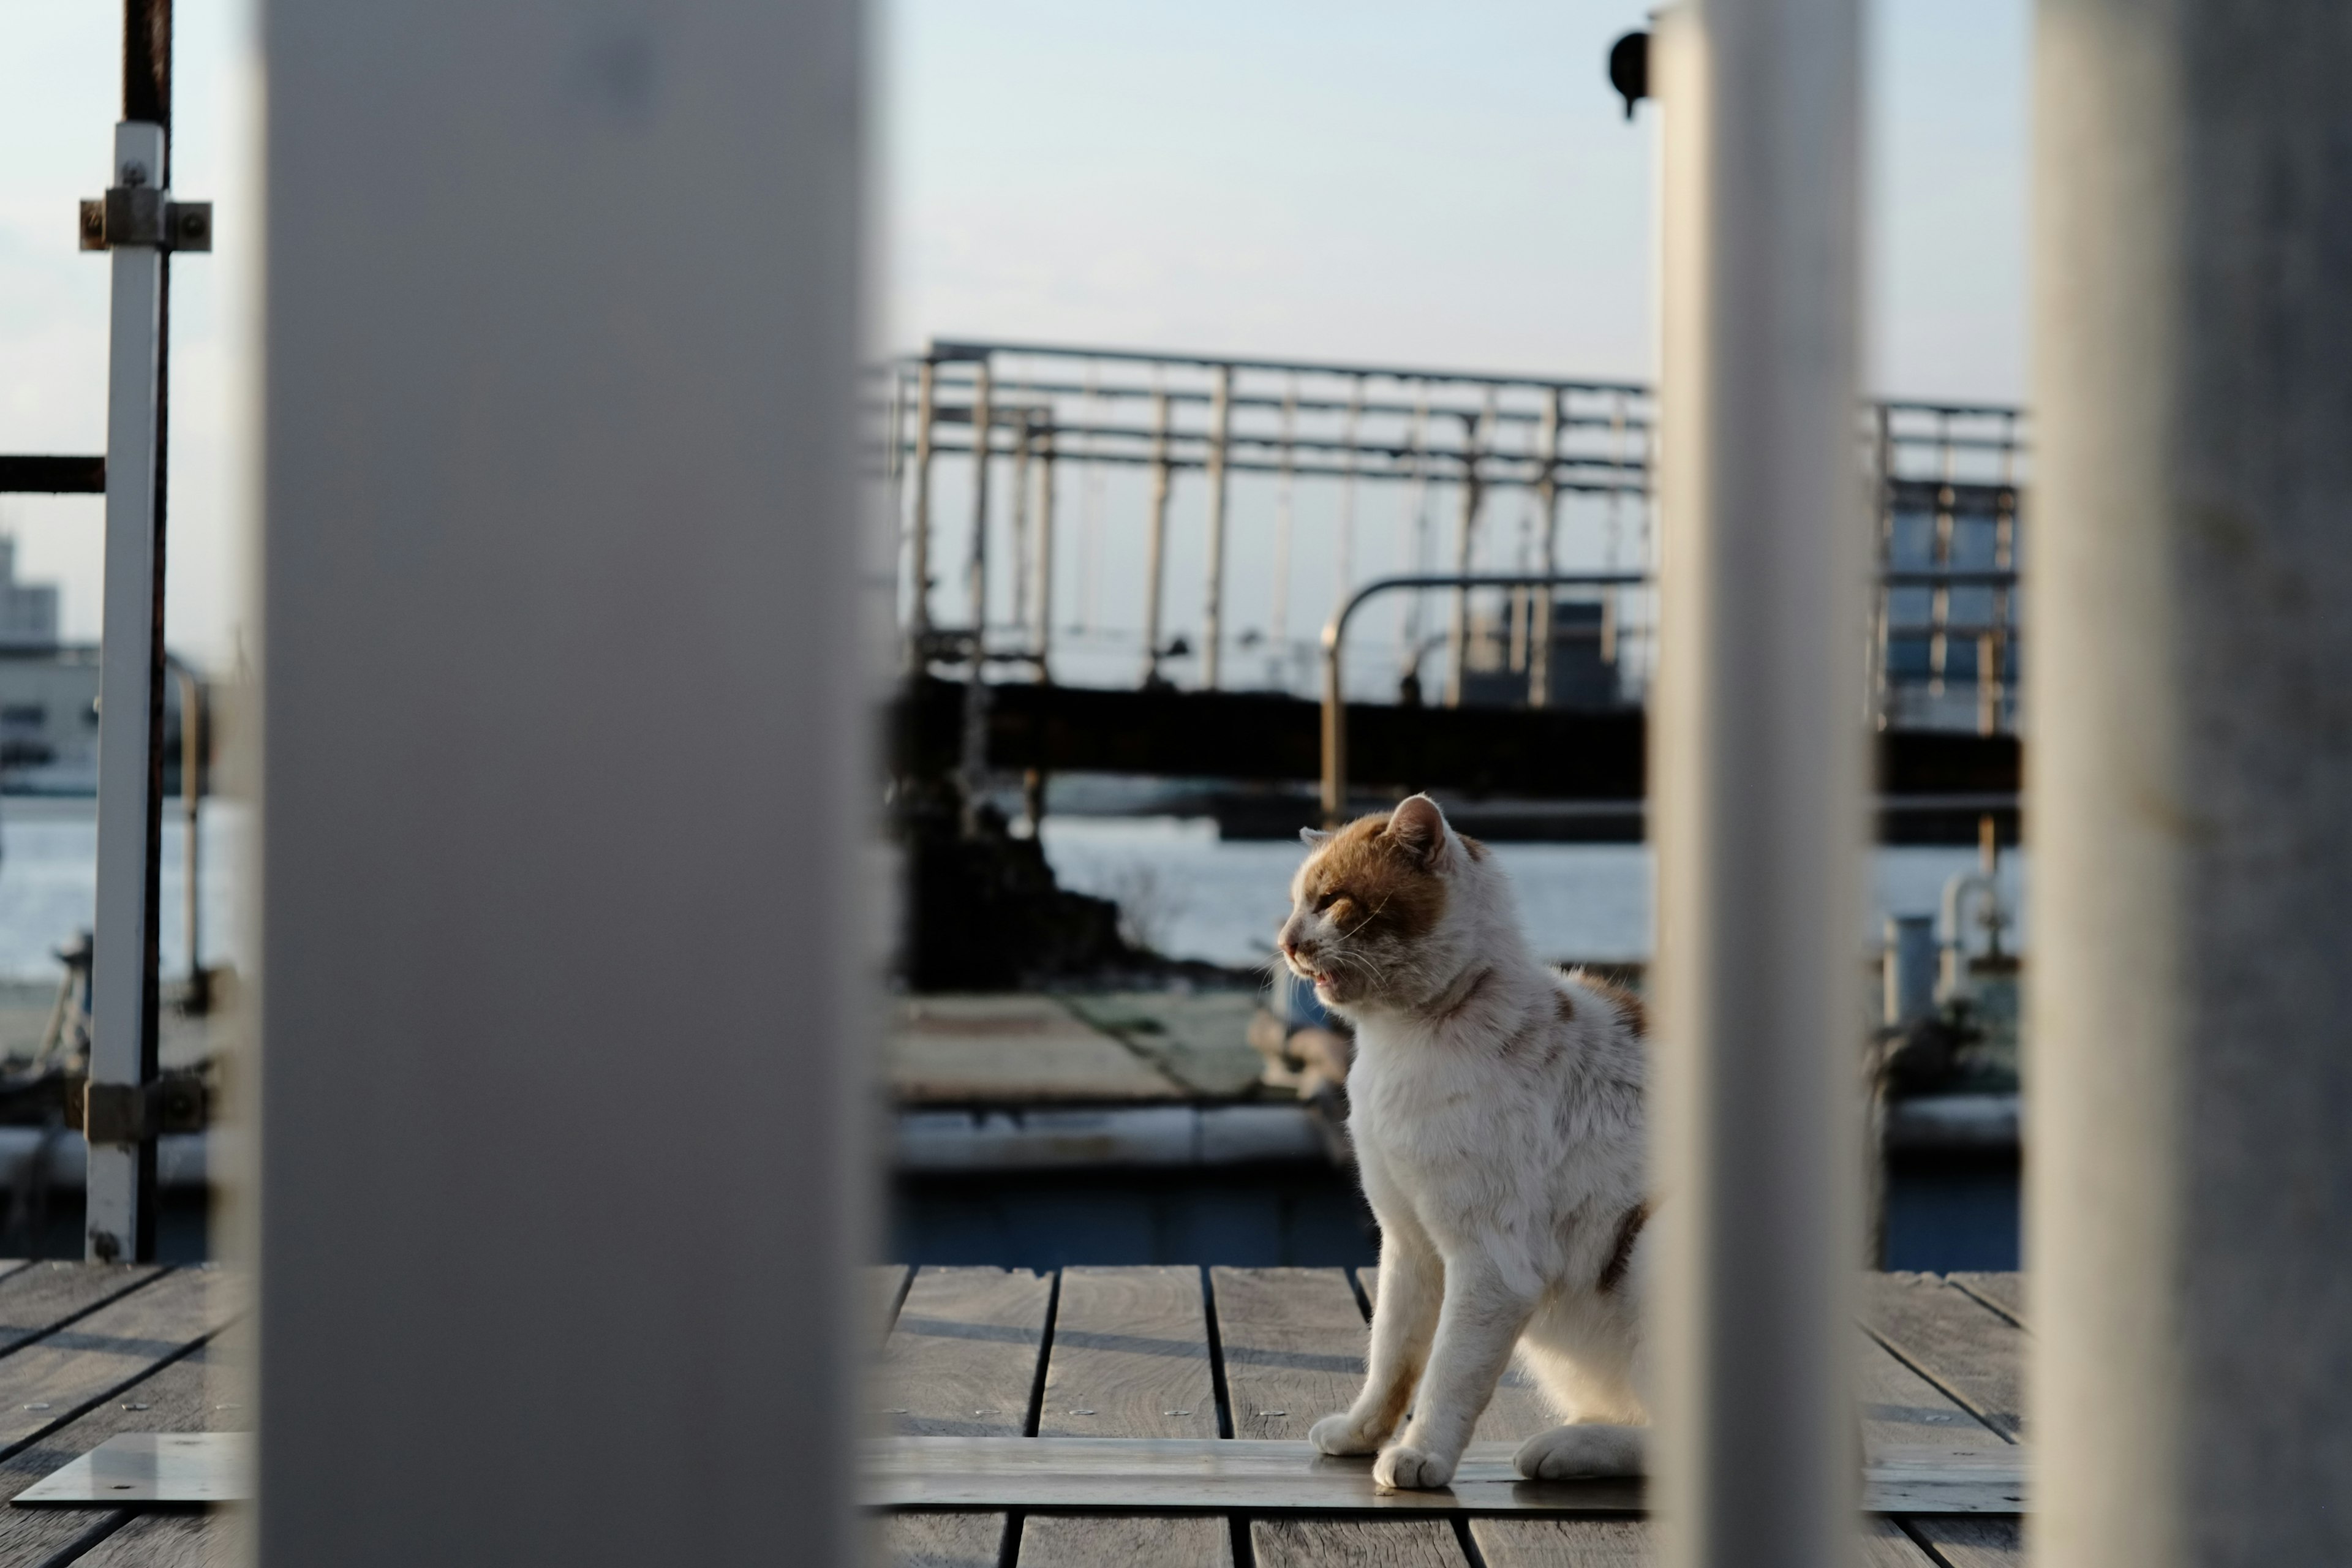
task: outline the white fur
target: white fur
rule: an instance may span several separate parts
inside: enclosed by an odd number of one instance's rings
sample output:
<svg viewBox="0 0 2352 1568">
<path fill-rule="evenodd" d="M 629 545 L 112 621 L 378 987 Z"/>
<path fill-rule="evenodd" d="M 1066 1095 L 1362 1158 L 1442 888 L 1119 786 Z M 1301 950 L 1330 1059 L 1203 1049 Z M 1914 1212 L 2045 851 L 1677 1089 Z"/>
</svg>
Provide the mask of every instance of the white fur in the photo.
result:
<svg viewBox="0 0 2352 1568">
<path fill-rule="evenodd" d="M 1641 1310 L 1652 1237 L 1645 1226 L 1613 1290 L 1600 1288 L 1629 1212 L 1646 1202 L 1643 1043 L 1608 995 L 1538 963 L 1527 948 L 1507 879 L 1493 856 L 1474 857 L 1424 796 L 1404 805 L 1430 837 L 1426 869 L 1445 882 L 1445 910 L 1431 931 L 1412 942 L 1361 948 L 1342 921 L 1307 906 L 1308 868 L 1301 868 L 1281 946 L 1286 958 L 1356 1028 L 1356 1058 L 1348 1080 L 1351 1129 L 1364 1189 L 1381 1227 L 1381 1269 L 1366 1385 L 1350 1409 L 1318 1422 L 1310 1438 L 1326 1454 L 1378 1453 L 1374 1477 L 1384 1489 L 1445 1486 L 1514 1351 L 1567 1425 L 1527 1441 L 1516 1461 L 1528 1477 L 1641 1473 L 1648 1380 Z"/>
</svg>

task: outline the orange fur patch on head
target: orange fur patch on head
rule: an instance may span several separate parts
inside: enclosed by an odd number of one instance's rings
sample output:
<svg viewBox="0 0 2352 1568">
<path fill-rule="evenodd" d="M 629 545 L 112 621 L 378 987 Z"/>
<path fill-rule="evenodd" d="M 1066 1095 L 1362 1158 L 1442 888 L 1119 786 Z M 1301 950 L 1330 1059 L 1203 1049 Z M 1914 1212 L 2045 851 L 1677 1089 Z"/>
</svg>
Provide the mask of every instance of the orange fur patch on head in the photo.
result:
<svg viewBox="0 0 2352 1568">
<path fill-rule="evenodd" d="M 1326 910 L 1344 935 L 1411 940 L 1427 933 L 1443 915 L 1446 901 L 1443 879 L 1419 864 L 1415 857 L 1388 837 L 1386 815 L 1362 817 L 1338 831 L 1307 864 L 1302 890 L 1307 908 Z"/>
<path fill-rule="evenodd" d="M 1586 973 L 1580 976 L 1581 984 L 1603 998 L 1618 1014 L 1633 1035 L 1639 1037 L 1647 1037 L 1648 1025 L 1645 1005 L 1640 996 L 1629 990 L 1608 981 Z"/>
<path fill-rule="evenodd" d="M 1461 843 L 1472 860 L 1475 862 L 1483 862 L 1488 858 L 1490 852 L 1488 848 L 1483 842 L 1465 835 L 1457 835 Z"/>
</svg>

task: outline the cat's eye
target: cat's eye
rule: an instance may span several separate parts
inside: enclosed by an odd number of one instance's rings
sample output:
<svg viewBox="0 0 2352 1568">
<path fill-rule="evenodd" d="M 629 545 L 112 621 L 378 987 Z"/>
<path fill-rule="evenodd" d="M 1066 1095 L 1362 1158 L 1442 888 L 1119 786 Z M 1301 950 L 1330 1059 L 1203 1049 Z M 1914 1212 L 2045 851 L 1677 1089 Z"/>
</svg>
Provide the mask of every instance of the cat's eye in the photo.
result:
<svg viewBox="0 0 2352 1568">
<path fill-rule="evenodd" d="M 1328 910 L 1349 896 L 1345 891 L 1336 889 L 1325 892 L 1316 903 L 1315 910 L 1319 912 Z"/>
</svg>

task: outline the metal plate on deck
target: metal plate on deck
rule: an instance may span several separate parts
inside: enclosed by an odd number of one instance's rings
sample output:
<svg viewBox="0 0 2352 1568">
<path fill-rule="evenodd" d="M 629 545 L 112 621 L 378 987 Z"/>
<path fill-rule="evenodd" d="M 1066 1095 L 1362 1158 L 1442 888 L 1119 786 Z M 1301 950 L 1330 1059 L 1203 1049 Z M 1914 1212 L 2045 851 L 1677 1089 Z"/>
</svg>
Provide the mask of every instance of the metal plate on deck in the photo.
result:
<svg viewBox="0 0 2352 1568">
<path fill-rule="evenodd" d="M 111 1505 L 218 1503 L 248 1500 L 252 1494 L 252 1434 L 245 1432 L 117 1434 L 17 1495 L 13 1501 L 21 1505 Z"/>
<path fill-rule="evenodd" d="M 1370 1458 L 1330 1458 L 1297 1440 L 975 1437 L 895 1437 L 868 1442 L 863 1462 L 864 1502 L 872 1508 L 1063 1508 L 1436 1511 L 1582 1513 L 1640 1513 L 1646 1505 L 1639 1479 L 1527 1482 L 1510 1466 L 1516 1443 L 1473 1443 L 1448 1489 L 1422 1491 L 1381 1491 L 1372 1484 Z M 1864 1511 L 2015 1514 L 2023 1511 L 2023 1451 L 1981 1454 L 1924 1447 L 1882 1454 L 1864 1470 L 1860 1500 Z"/>
</svg>

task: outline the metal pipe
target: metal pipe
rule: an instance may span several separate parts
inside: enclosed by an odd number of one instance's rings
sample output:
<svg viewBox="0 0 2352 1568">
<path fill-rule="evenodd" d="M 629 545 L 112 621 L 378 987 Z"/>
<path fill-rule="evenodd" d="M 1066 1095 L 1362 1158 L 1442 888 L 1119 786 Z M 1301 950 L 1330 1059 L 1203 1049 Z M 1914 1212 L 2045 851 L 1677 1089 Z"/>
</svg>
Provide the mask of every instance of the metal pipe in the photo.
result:
<svg viewBox="0 0 2352 1568">
<path fill-rule="evenodd" d="M 1231 426 L 1232 366 L 1219 366 L 1216 372 L 1210 413 L 1211 428 L 1207 458 L 1208 502 L 1207 527 L 1207 573 L 1202 628 L 1202 688 L 1214 691 L 1220 685 L 1223 631 L 1223 605 L 1228 500 L 1227 462 Z"/>
<path fill-rule="evenodd" d="M 1146 656 L 1143 684 L 1147 689 L 1162 684 L 1160 670 L 1167 522 L 1171 475 L 1168 448 L 1170 405 L 1165 391 L 1157 395 L 1154 405 L 1154 443 L 1146 570 L 1145 639 Z"/>
<path fill-rule="evenodd" d="M 1462 488 L 1458 510 L 1454 568 L 1456 577 L 1466 577 L 1471 571 L 1475 549 L 1475 533 L 1482 498 L 1479 454 L 1485 422 L 1473 426 L 1466 415 Z M 1468 638 L 1469 589 L 1458 585 L 1454 592 L 1449 625 L 1446 707 L 1457 707 L 1461 704 Z"/>
<path fill-rule="evenodd" d="M 1652 1489 L 1665 1568 L 1822 1568 L 1856 1560 L 1851 1273 L 1862 1258 L 1860 1029 L 1854 997 L 1866 753 L 1855 664 L 1866 570 L 1854 465 L 1861 56 L 1859 0 L 1687 0 L 1661 15 L 1652 58 L 1661 68 L 1663 454 L 1657 670 L 1649 722 L 1657 899 L 1652 1169 L 1666 1206 L 1649 1310 L 1661 1386 Z"/>
<path fill-rule="evenodd" d="M 980 832 L 979 810 L 986 781 L 987 715 L 988 692 L 986 684 L 988 498 L 993 421 L 989 365 L 984 360 L 975 366 L 974 399 L 971 410 L 973 488 L 971 536 L 967 563 L 967 595 L 970 606 L 970 663 L 963 700 L 959 776 L 961 787 L 961 829 L 967 838 Z"/>
<path fill-rule="evenodd" d="M 1559 534 L 1557 458 L 1561 425 L 1563 395 L 1555 391 L 1547 400 L 1538 438 L 1542 472 L 1537 487 L 1542 540 L 1541 574 L 1547 577 L 1557 574 Z M 1550 681 L 1553 660 L 1554 599 L 1549 591 L 1536 595 L 1528 680 L 1528 705 L 1538 710 L 1550 706 Z"/>
<path fill-rule="evenodd" d="M 1034 548 L 1030 534 L 1033 514 L 1031 509 L 1031 473 L 1034 415 L 1022 409 L 1013 422 L 1013 460 L 1010 497 L 1007 508 L 1013 599 L 1011 616 L 1013 624 L 1025 634 L 1029 628 L 1032 588 L 1031 577 Z"/>
<path fill-rule="evenodd" d="M 1324 674 L 1321 721 L 1321 806 L 1326 826 L 1338 826 L 1344 817 L 1347 773 L 1347 721 L 1344 697 L 1344 640 L 1348 625 L 1360 606 L 1381 594 L 1397 591 L 1462 587 L 1538 587 L 1548 591 L 1563 586 L 1621 586 L 1644 580 L 1639 573 L 1585 573 L 1537 575 L 1507 574 L 1402 574 L 1376 579 L 1349 594 L 1321 631 Z"/>
<path fill-rule="evenodd" d="M 2352 300 L 2347 244 L 2352 226 L 2352 27 L 2340 0 L 2044 0 L 2035 41 L 2034 402 L 2040 431 L 2027 723 L 2036 954 L 2026 1028 L 2033 1100 L 2026 1168 L 2034 1553 L 2074 1568 L 2352 1562 L 2352 1300 L 2343 1257 L 2352 1221 L 2352 1065 L 2343 1037 L 2352 1008 L 2352 735 L 2342 697 L 2352 682 Z"/>
<path fill-rule="evenodd" d="M 1276 491 L 1272 604 L 1267 634 L 1278 658 L 1286 639 L 1294 510 L 1295 474 L 1293 468 L 1297 386 L 1294 377 L 1287 388 L 1282 409 L 1279 475 Z"/>
<path fill-rule="evenodd" d="M 1040 432 L 1038 502 L 1034 536 L 1036 548 L 1035 573 L 1036 579 L 1034 643 L 1036 671 L 1041 682 L 1050 679 L 1049 660 L 1052 634 L 1054 600 L 1056 456 L 1055 428 L 1048 422 Z"/>
<path fill-rule="evenodd" d="M 1459 458 L 1460 454 L 1441 448 L 1420 454 L 1408 449 L 1362 448 L 1349 456 L 1350 464 L 1365 453 L 1388 458 L 1393 466 L 1384 470 L 1341 465 L 1295 465 L 1290 471 L 1302 478 L 1363 479 L 1388 481 L 1426 479 L 1412 472 L 1412 465 L 1432 458 Z M 1639 465 L 1628 463 L 1622 468 L 1643 477 L 1622 480 L 1555 479 L 1557 489 L 1565 493 L 1644 495 L 1651 487 Z M 1519 460 L 1489 453 L 1484 460 L 1486 488 L 1534 488 L 1544 477 L 1533 468 L 1524 473 L 1495 472 L 1496 466 Z M 1090 460 L 1126 467 L 1155 467 L 1163 460 L 1148 448 L 1144 453 L 1105 451 Z M 1284 471 L 1280 460 L 1262 461 L 1227 458 L 1226 471 L 1279 475 Z M 1171 469 L 1199 470 L 1208 467 L 1206 458 L 1171 452 L 1164 460 Z M 1558 467 L 1570 471 L 1597 468 L 1606 472 L 1612 467 L 1602 459 L 1563 458 Z M 938 453 L 953 456 L 969 454 L 969 446 L 940 444 Z M 1237 436 L 1231 445 L 1279 447 L 1274 440 L 1256 442 Z M 1090 434 L 1084 426 L 1064 426 L 1061 433 L 1074 437 Z M 1303 450 L 1319 445 L 1303 437 L 1296 445 Z M 1171 441 L 1198 438 L 1177 433 Z M 1117 430 L 1113 435 L 1134 436 L 1136 432 Z M 944 415 L 941 423 L 955 423 Z"/>
<path fill-rule="evenodd" d="M 933 451 L 936 416 L 936 363 L 927 357 L 919 363 L 914 444 L 914 493 L 908 566 L 912 579 L 909 615 L 909 673 L 920 673 L 923 640 L 931 628 L 929 566 Z"/>
<path fill-rule="evenodd" d="M 100 716 L 99 816 L 89 1084 L 134 1090 L 152 1077 L 152 832 L 160 805 L 152 763 L 158 516 L 163 253 L 156 246 L 123 243 L 112 247 L 104 580 Z M 129 1261 L 142 1256 L 142 1239 L 152 1236 L 152 1147 L 134 1142 L 102 1142 L 90 1145 L 85 1255 L 95 1261 Z M 166 189 L 166 132 L 159 123 L 127 121 L 115 127 L 114 185 Z"/>
</svg>

